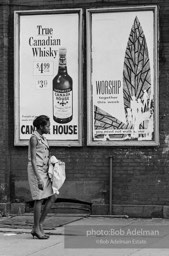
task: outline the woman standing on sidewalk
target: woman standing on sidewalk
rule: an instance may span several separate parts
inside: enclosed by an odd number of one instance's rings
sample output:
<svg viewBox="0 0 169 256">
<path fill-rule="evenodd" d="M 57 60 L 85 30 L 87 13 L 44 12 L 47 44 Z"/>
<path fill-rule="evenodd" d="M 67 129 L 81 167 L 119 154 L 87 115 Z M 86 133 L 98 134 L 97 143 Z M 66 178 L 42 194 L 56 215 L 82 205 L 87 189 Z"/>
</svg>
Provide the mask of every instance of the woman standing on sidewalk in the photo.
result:
<svg viewBox="0 0 169 256">
<path fill-rule="evenodd" d="M 32 135 L 29 142 L 28 155 L 28 178 L 31 194 L 34 201 L 34 224 L 33 229 L 31 233 L 34 239 L 34 235 L 39 239 L 45 239 L 50 238 L 44 232 L 43 227 L 43 223 L 47 214 L 51 207 L 53 202 L 56 200 L 56 194 L 53 194 L 52 185 L 50 180 L 48 176 L 49 158 L 49 146 L 47 141 L 43 134 L 48 134 L 50 131 L 50 121 L 48 117 L 44 115 L 40 115 L 33 122 L 33 126 L 37 129 Z M 43 199 L 47 199 L 44 207 L 42 213 L 41 211 Z"/>
</svg>

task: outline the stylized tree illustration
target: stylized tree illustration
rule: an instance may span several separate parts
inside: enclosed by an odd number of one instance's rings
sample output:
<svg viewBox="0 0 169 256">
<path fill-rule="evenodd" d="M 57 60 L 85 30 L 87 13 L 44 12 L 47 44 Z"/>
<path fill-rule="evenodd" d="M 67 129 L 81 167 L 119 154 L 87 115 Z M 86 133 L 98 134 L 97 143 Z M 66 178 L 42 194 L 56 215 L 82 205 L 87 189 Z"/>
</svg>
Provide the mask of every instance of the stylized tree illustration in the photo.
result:
<svg viewBox="0 0 169 256">
<path fill-rule="evenodd" d="M 149 119 L 150 115 L 151 115 L 150 110 L 152 104 L 153 106 L 153 98 L 151 90 L 151 84 L 150 63 L 147 44 L 145 36 L 143 30 L 139 21 L 137 17 L 136 17 L 132 26 L 127 45 L 125 55 L 124 61 L 123 76 L 123 90 L 124 108 L 126 116 L 126 124 L 120 121 L 120 117 L 118 119 L 108 114 L 99 108 L 94 105 L 94 121 L 95 129 L 125 129 L 130 128 L 139 129 L 144 127 L 144 121 Z M 129 122 L 129 112 L 131 116 L 131 120 Z M 118 135 L 120 138 L 126 135 Z"/>
<path fill-rule="evenodd" d="M 150 63 L 147 44 L 146 41 L 142 28 L 139 21 L 137 17 L 136 17 L 134 21 L 128 41 L 128 42 L 125 55 L 123 75 L 123 87 L 124 103 L 125 111 L 127 112 L 126 108 L 130 108 L 130 101 L 132 100 L 132 96 L 136 96 L 136 99 L 140 98 L 142 101 L 145 90 L 147 92 L 150 97 L 151 91 L 151 86 L 150 67 Z"/>
<path fill-rule="evenodd" d="M 95 128 L 98 129 L 108 129 L 113 127 L 115 129 L 124 129 L 126 128 L 126 124 L 125 124 L 119 120 L 107 113 L 99 108 L 95 106 L 94 116 L 95 124 Z"/>
</svg>

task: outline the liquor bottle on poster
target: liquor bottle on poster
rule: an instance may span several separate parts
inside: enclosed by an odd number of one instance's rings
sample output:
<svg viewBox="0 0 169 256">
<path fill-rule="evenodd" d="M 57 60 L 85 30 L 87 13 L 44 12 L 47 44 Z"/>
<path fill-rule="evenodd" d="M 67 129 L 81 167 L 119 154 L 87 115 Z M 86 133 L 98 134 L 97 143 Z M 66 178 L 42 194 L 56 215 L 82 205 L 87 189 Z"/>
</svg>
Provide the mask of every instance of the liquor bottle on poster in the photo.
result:
<svg viewBox="0 0 169 256">
<path fill-rule="evenodd" d="M 66 54 L 67 52 L 66 48 L 60 48 L 59 51 L 59 61 L 58 74 L 54 77 L 53 82 L 53 118 L 55 122 L 60 123 L 67 123 L 71 121 L 73 117 L 73 93 L 72 89 L 73 83 L 72 78 L 68 75 L 67 70 Z"/>
</svg>

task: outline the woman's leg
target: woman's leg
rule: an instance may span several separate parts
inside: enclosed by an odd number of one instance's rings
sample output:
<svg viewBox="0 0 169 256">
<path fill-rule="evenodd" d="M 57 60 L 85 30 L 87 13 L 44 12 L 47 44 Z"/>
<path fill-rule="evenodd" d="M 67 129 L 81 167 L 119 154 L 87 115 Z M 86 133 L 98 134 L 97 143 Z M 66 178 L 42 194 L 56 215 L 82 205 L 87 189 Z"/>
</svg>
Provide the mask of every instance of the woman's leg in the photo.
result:
<svg viewBox="0 0 169 256">
<path fill-rule="evenodd" d="M 47 199 L 47 200 L 43 209 L 40 219 L 40 225 L 41 231 L 44 235 L 43 227 L 43 224 L 46 217 L 48 213 L 51 208 L 52 205 L 55 201 L 57 197 L 57 195 L 55 194 L 53 195 Z"/>
<path fill-rule="evenodd" d="M 35 200 L 34 205 L 34 228 L 33 228 L 36 233 L 41 235 L 40 224 L 41 211 L 42 205 L 42 200 Z"/>
</svg>

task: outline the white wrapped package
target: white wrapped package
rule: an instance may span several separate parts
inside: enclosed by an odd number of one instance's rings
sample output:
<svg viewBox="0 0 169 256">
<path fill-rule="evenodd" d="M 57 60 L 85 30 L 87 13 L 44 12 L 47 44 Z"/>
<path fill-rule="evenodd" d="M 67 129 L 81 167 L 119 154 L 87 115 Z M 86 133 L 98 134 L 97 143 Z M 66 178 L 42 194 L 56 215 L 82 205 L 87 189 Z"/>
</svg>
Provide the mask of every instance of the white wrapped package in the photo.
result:
<svg viewBox="0 0 169 256">
<path fill-rule="evenodd" d="M 49 162 L 49 166 L 48 173 L 50 178 L 52 182 L 52 188 L 54 193 L 59 194 L 59 190 L 62 186 L 65 181 L 66 177 L 65 170 L 65 163 L 59 160 L 54 156 L 51 156 Z"/>
</svg>

